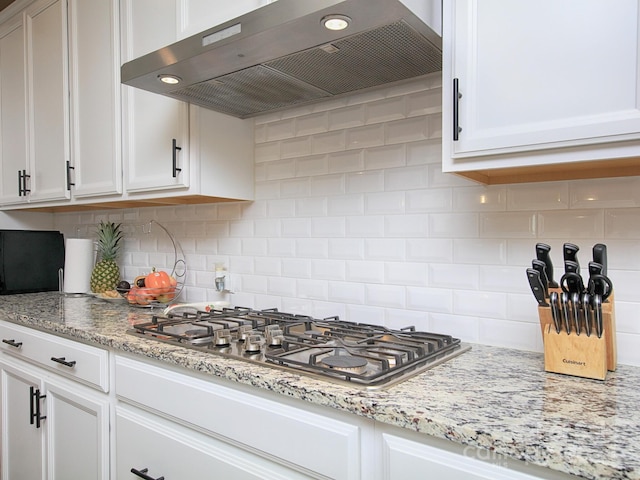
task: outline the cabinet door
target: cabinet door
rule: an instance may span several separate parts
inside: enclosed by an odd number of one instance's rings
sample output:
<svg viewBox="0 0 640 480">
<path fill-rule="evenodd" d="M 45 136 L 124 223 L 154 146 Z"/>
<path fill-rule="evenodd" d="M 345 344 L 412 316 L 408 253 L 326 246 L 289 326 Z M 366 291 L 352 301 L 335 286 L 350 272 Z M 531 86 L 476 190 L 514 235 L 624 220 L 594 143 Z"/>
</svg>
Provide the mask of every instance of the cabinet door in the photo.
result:
<svg viewBox="0 0 640 480">
<path fill-rule="evenodd" d="M 132 472 L 132 468 L 152 478 L 182 479 L 215 478 L 241 480 L 262 480 L 271 479 L 288 480 L 310 478 L 306 476 L 218 440 L 169 422 L 164 419 L 123 407 L 116 410 L 116 473 L 114 477 L 120 480 L 138 480 L 142 477 Z M 251 425 L 239 425 L 240 428 L 251 428 Z"/>
<path fill-rule="evenodd" d="M 187 188 L 189 184 L 188 106 L 186 103 L 124 85 L 122 89 L 123 127 L 123 141 L 125 181 L 125 189 L 129 192 L 148 192 L 161 190 Z M 177 7 L 176 0 L 122 0 L 122 57 L 125 62 L 175 42 L 177 38 Z M 181 171 L 175 171 L 173 163 L 173 139 L 180 150 L 176 151 L 176 166 Z"/>
<path fill-rule="evenodd" d="M 28 72 L 28 83 L 30 87 L 29 105 L 30 147 L 29 151 L 31 169 L 29 183 L 30 190 L 29 197 L 30 201 L 40 201 L 65 199 L 70 197 L 66 175 L 66 162 L 69 158 L 68 111 L 68 72 L 66 3 L 61 0 L 48 0 L 38 2 L 29 7 L 26 12 L 28 52 L 27 58 Z"/>
<path fill-rule="evenodd" d="M 45 386 L 46 390 L 46 411 L 48 476 L 48 480 L 66 480 L 70 479 L 95 480 L 107 480 L 109 476 L 109 404 L 107 399 L 94 394 L 81 386 L 60 384 L 47 382 Z"/>
<path fill-rule="evenodd" d="M 640 138 L 640 94 L 639 4 L 638 0 L 569 0 L 560 2 L 552 0 L 507 2 L 499 0 L 456 0 L 444 3 L 445 36 L 443 86 L 445 110 L 451 109 L 452 101 L 459 107 L 459 140 L 453 141 L 454 120 L 445 119 L 443 137 L 452 144 L 452 157 L 463 157 L 622 141 Z M 456 103 L 453 80 L 458 80 L 460 97 Z"/>
<path fill-rule="evenodd" d="M 19 15 L 3 25 L 0 34 L 0 171 L 0 204 L 21 203 L 26 201 L 26 196 L 19 196 L 18 173 L 28 169 L 27 156 L 26 103 L 25 41 L 24 36 L 23 16 Z"/>
<path fill-rule="evenodd" d="M 0 393 L 2 434 L 2 457 L 1 464 L 3 480 L 31 480 L 44 479 L 44 455 L 45 447 L 43 431 L 43 424 L 38 429 L 35 424 L 31 424 L 32 403 L 31 398 L 31 388 L 41 389 L 40 379 L 18 368 L 11 367 L 3 363 L 0 366 Z"/>
<path fill-rule="evenodd" d="M 122 193 L 122 176 L 120 110 L 119 13 L 117 0 L 69 0 L 69 6 L 71 109 L 71 156 L 73 187 L 73 197 L 86 197 L 100 195 Z"/>
</svg>

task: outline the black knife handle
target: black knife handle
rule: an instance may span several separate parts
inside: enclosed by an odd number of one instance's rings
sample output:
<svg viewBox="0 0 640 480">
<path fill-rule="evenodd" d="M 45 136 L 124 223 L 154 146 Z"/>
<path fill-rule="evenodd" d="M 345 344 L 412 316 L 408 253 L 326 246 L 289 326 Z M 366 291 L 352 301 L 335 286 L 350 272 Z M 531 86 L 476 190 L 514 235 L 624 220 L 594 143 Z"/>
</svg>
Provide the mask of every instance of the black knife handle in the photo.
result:
<svg viewBox="0 0 640 480">
<path fill-rule="evenodd" d="M 563 256 L 565 261 L 572 261 L 578 263 L 577 254 L 580 248 L 576 245 L 571 243 L 565 243 L 563 246 Z"/>
<path fill-rule="evenodd" d="M 536 258 L 541 261 L 545 262 L 546 268 L 546 272 L 548 280 L 548 288 L 558 288 L 558 284 L 553 278 L 553 264 L 551 259 L 550 254 L 551 247 L 547 244 L 541 243 L 536 243 Z"/>
<path fill-rule="evenodd" d="M 549 280 L 546 271 L 546 265 L 542 260 L 533 259 L 532 262 L 532 268 L 540 272 L 540 276 L 542 283 L 546 291 L 548 288 L 548 284 Z M 548 292 L 545 292 L 545 296 L 548 296 Z"/>
<path fill-rule="evenodd" d="M 540 272 L 532 268 L 527 268 L 526 272 L 528 281 L 533 294 L 537 301 L 539 306 L 543 306 L 544 307 L 548 306 L 545 296 L 545 289 L 541 281 Z"/>
<path fill-rule="evenodd" d="M 586 335 L 590 337 L 592 330 L 592 326 L 594 319 L 593 310 L 591 306 L 591 297 L 588 293 L 584 293 L 582 297 L 582 308 L 584 320 Z"/>
<path fill-rule="evenodd" d="M 581 333 L 580 311 L 581 307 L 581 301 L 580 297 L 581 293 L 573 292 L 571 295 L 571 312 L 575 330 L 578 337 Z"/>
<path fill-rule="evenodd" d="M 598 338 L 601 338 L 603 333 L 602 305 L 602 297 L 597 294 L 592 296 L 594 317 L 594 320 L 596 331 Z"/>
<path fill-rule="evenodd" d="M 570 334 L 570 323 L 569 300 L 569 294 L 563 291 L 560 296 L 560 300 L 562 316 L 564 323 L 566 334 Z"/>
<path fill-rule="evenodd" d="M 602 270 L 600 273 L 607 276 L 607 248 L 605 244 L 598 243 L 593 246 L 592 253 L 593 257 L 593 261 L 601 265 L 602 265 Z"/>
</svg>

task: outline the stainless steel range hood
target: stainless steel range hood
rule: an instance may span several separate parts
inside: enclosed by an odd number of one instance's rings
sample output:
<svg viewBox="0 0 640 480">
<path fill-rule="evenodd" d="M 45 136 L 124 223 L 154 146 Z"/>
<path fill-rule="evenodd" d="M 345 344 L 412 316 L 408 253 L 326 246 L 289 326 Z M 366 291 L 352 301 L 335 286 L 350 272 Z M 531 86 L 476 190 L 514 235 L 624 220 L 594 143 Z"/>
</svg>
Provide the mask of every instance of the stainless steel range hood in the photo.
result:
<svg viewBox="0 0 640 480">
<path fill-rule="evenodd" d="M 242 118 L 404 81 L 441 70 L 441 37 L 399 0 L 279 0 L 247 14 L 124 64 L 121 70 L 122 83 Z M 327 30 L 320 21 L 329 15 L 338 15 L 349 19 L 349 27 L 339 32 Z M 179 79 L 180 83 L 169 85 L 159 80 L 164 74 Z"/>
</svg>

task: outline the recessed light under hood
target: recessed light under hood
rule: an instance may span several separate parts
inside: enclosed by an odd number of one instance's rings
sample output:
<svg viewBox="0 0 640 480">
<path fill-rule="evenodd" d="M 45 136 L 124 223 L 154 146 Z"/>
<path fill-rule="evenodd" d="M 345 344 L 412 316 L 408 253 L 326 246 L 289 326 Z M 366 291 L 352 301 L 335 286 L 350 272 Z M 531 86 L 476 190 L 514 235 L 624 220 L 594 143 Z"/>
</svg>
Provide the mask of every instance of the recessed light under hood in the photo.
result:
<svg viewBox="0 0 640 480">
<path fill-rule="evenodd" d="M 240 118 L 246 118 L 267 112 L 318 101 L 408 80 L 441 70 L 441 38 L 400 0 L 279 0 L 247 14 L 124 64 L 121 71 L 122 83 L 198 105 Z M 348 28 L 338 31 L 326 30 L 321 21 L 329 15 L 349 18 Z M 180 80 L 173 84 L 160 81 L 161 77 Z"/>
</svg>

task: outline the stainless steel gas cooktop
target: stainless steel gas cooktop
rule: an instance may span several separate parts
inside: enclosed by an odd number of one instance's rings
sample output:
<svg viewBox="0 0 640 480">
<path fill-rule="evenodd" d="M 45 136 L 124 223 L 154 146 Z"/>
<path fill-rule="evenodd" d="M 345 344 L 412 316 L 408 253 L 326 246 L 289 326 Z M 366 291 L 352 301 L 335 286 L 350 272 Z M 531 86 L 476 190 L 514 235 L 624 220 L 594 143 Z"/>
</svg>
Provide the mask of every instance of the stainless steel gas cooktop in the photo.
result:
<svg viewBox="0 0 640 480">
<path fill-rule="evenodd" d="M 127 333 L 188 348 L 296 372 L 300 374 L 368 389 L 387 388 L 467 351 L 471 347 L 462 345 L 459 339 L 446 335 L 416 331 L 412 326 L 398 331 L 379 326 L 345 321 L 335 317 L 320 319 L 280 312 L 275 309 L 259 310 L 237 307 L 206 311 L 172 311 L 166 315 L 153 315 L 150 322 L 135 325 Z"/>
</svg>

